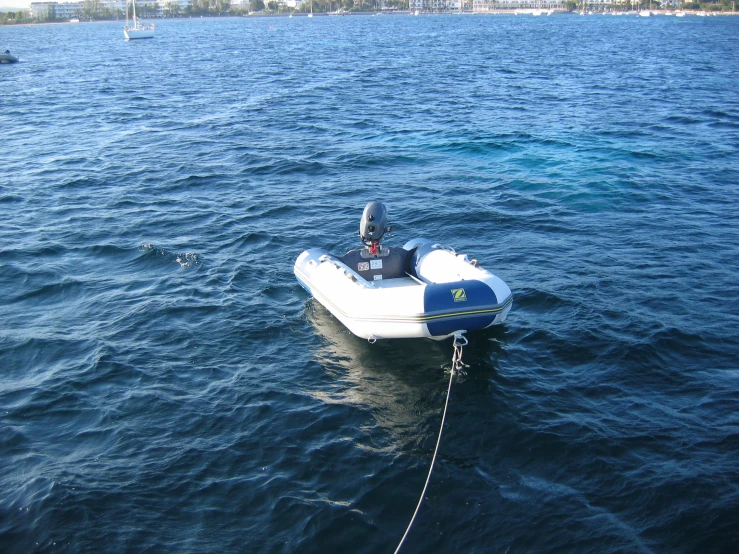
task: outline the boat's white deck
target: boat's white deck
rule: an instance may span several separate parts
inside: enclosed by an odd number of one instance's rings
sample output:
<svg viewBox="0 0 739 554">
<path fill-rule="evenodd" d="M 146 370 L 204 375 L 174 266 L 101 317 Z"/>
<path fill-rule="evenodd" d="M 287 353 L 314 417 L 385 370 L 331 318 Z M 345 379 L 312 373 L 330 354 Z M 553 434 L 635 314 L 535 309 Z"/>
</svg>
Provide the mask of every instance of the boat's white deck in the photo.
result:
<svg viewBox="0 0 739 554">
<path fill-rule="evenodd" d="M 377 281 L 372 281 L 375 288 L 393 288 L 397 287 L 418 286 L 423 286 L 418 282 L 410 277 L 400 277 L 402 278 L 385 279 Z"/>
</svg>

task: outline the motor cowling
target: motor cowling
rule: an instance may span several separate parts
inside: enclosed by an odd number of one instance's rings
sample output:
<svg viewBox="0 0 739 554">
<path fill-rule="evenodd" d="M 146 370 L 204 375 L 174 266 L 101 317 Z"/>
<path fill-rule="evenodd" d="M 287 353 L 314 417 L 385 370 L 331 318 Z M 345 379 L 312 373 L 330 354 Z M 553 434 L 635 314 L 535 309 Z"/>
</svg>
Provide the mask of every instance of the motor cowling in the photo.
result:
<svg viewBox="0 0 739 554">
<path fill-rule="evenodd" d="M 387 209 L 383 203 L 373 201 L 368 203 L 364 209 L 360 223 L 359 233 L 363 243 L 368 246 L 374 245 L 378 244 L 386 232 L 390 232 L 391 228 L 387 225 L 388 219 Z"/>
</svg>

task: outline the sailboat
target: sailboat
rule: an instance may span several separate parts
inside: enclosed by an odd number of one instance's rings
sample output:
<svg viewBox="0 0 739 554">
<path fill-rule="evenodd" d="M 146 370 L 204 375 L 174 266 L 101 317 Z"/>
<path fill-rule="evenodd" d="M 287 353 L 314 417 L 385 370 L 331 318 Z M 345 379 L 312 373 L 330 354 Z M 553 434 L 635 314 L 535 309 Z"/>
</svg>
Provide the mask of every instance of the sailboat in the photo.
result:
<svg viewBox="0 0 739 554">
<path fill-rule="evenodd" d="M 311 11 L 308 15 L 309 18 L 312 18 L 313 16 L 313 1 L 311 0 Z"/>
<path fill-rule="evenodd" d="M 129 27 L 128 14 L 128 1 L 126 5 L 126 25 L 124 28 L 124 34 L 127 40 L 137 39 L 152 38 L 154 37 L 155 27 L 154 23 L 145 25 L 140 22 L 136 15 L 136 4 L 135 0 L 131 0 L 133 8 L 133 25 Z"/>
</svg>

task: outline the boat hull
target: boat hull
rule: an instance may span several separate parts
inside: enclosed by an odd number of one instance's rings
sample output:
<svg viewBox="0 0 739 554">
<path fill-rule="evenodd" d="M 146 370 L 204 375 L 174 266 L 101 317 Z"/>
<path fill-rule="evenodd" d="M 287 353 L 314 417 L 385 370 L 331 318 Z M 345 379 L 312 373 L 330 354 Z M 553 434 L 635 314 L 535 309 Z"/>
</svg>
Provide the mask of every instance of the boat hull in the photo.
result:
<svg viewBox="0 0 739 554">
<path fill-rule="evenodd" d="M 18 62 L 18 58 L 10 54 L 0 54 L 0 63 L 5 64 L 15 63 Z"/>
<path fill-rule="evenodd" d="M 124 35 L 127 40 L 144 39 L 153 38 L 156 30 L 149 28 L 124 28 Z"/>
<path fill-rule="evenodd" d="M 408 257 L 409 274 L 386 279 L 369 280 L 358 271 L 324 249 L 315 248 L 304 251 L 295 261 L 294 272 L 299 283 L 354 334 L 364 339 L 409 338 L 430 338 L 440 340 L 459 333 L 479 330 L 504 322 L 512 305 L 512 295 L 509 287 L 500 278 L 470 262 L 467 258 L 423 239 L 415 239 L 403 247 Z"/>
</svg>

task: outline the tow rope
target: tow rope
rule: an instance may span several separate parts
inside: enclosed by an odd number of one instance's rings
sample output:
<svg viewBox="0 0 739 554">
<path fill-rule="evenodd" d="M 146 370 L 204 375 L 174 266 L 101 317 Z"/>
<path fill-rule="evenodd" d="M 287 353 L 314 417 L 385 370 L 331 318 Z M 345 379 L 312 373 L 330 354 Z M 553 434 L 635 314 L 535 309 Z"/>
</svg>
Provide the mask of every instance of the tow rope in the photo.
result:
<svg viewBox="0 0 739 554">
<path fill-rule="evenodd" d="M 463 368 L 470 367 L 462 362 L 463 347 L 467 345 L 469 340 L 463 335 L 464 331 L 460 331 L 454 335 L 454 351 L 446 399 L 438 437 L 427 477 L 420 497 L 415 510 L 406 530 L 394 553 L 398 554 L 414 522 L 416 516 L 420 508 L 428 486 L 438 452 L 447 411 L 453 378 L 456 373 L 464 374 Z"/>
</svg>

